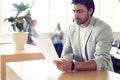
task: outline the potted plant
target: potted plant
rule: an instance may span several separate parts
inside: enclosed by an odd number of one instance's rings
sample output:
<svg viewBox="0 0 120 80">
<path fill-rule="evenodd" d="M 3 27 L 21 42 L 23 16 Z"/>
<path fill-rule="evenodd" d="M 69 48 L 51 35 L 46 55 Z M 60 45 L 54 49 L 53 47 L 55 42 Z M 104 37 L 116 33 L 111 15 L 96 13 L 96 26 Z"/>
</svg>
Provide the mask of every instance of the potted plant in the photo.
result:
<svg viewBox="0 0 120 80">
<path fill-rule="evenodd" d="M 13 4 L 13 5 L 15 8 L 17 12 L 15 16 L 10 16 L 10 17 L 5 19 L 6 22 L 6 20 L 11 23 L 11 28 L 12 26 L 13 31 L 18 32 L 23 32 L 23 27 L 24 29 L 23 24 L 26 19 L 31 19 L 31 15 L 29 9 L 28 11 L 29 7 L 30 9 L 29 4 L 25 4 L 22 2 L 19 4 Z M 27 11 L 25 15 L 20 15 L 23 14 L 25 11 Z"/>
<path fill-rule="evenodd" d="M 23 29 L 24 31 L 24 22 L 27 20 L 31 20 L 31 15 L 29 9 L 28 11 L 29 7 L 30 9 L 29 4 L 25 4 L 21 2 L 20 4 L 13 4 L 13 5 L 15 8 L 17 12 L 15 16 L 10 16 L 10 17 L 5 19 L 5 21 L 7 21 L 11 23 L 11 24 L 10 28 L 11 26 L 14 32 L 13 34 L 12 32 L 12 36 L 13 42 L 14 44 L 16 49 L 19 50 L 24 49 L 24 46 L 27 41 L 28 37 L 28 32 L 24 32 Z M 26 13 L 23 15 L 21 14 Z"/>
</svg>

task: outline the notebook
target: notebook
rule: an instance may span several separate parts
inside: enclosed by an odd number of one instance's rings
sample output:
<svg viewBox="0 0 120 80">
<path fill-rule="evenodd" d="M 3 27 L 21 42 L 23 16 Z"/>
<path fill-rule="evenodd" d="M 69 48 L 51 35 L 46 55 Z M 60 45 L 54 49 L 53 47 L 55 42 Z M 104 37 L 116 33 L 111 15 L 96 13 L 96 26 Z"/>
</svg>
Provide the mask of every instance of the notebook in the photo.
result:
<svg viewBox="0 0 120 80">
<path fill-rule="evenodd" d="M 32 37 L 33 40 L 37 47 L 39 47 L 39 48 L 42 52 L 46 60 L 48 60 L 48 61 L 53 63 L 53 60 L 58 60 L 59 58 L 55 49 L 53 45 L 52 41 L 50 37 L 43 37 L 35 38 L 37 37 Z"/>
</svg>

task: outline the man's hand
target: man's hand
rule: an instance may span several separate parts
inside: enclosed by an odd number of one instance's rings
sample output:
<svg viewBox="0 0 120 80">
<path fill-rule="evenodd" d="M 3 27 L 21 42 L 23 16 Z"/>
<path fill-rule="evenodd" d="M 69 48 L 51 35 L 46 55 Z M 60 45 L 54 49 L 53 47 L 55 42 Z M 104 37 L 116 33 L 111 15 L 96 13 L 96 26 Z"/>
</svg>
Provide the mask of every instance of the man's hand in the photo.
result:
<svg viewBox="0 0 120 80">
<path fill-rule="evenodd" d="M 54 62 L 58 69 L 62 71 L 71 71 L 72 62 L 71 61 L 63 60 L 54 60 Z"/>
</svg>

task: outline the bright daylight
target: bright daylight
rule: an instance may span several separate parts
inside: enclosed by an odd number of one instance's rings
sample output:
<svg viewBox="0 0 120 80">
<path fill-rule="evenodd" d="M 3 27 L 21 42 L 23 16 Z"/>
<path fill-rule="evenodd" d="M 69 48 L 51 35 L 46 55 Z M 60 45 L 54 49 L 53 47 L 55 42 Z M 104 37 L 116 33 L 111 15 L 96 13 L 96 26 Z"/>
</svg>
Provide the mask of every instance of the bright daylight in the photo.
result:
<svg viewBox="0 0 120 80">
<path fill-rule="evenodd" d="M 0 0 L 0 80 L 120 80 L 120 19 L 120 0 Z"/>
</svg>

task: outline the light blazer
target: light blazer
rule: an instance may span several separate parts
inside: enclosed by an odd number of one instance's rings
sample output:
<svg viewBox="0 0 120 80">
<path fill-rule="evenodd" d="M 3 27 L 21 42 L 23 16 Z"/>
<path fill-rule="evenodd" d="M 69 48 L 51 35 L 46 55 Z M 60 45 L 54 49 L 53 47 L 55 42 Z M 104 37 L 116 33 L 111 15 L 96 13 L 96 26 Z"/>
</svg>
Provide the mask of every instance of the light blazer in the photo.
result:
<svg viewBox="0 0 120 80">
<path fill-rule="evenodd" d="M 85 42 L 86 42 L 84 50 L 85 50 L 85 53 L 83 53 L 81 52 L 80 39 L 80 25 L 77 25 L 75 22 L 69 26 L 69 31 L 68 29 L 66 41 L 64 45 L 63 52 L 64 55 L 66 52 L 73 53 L 74 57 L 75 60 L 78 61 L 82 61 L 80 62 L 91 60 L 91 59 L 95 60 L 95 61 L 97 65 L 97 70 L 108 70 L 113 71 L 112 63 L 111 59 L 110 52 L 112 46 L 111 44 L 113 40 L 112 30 L 111 29 L 109 25 L 108 25 L 104 22 L 97 18 L 93 17 L 92 18 L 90 24 L 88 25 L 90 28 L 88 32 L 87 31 L 87 36 L 85 38 Z"/>
</svg>

